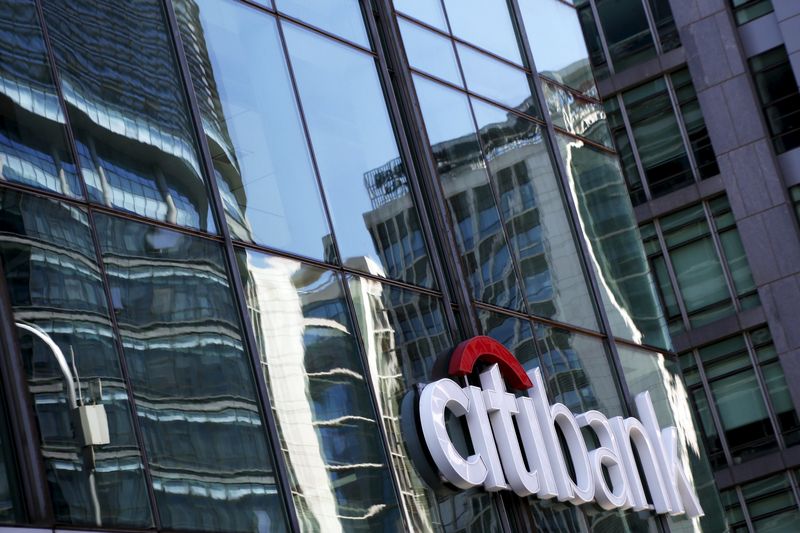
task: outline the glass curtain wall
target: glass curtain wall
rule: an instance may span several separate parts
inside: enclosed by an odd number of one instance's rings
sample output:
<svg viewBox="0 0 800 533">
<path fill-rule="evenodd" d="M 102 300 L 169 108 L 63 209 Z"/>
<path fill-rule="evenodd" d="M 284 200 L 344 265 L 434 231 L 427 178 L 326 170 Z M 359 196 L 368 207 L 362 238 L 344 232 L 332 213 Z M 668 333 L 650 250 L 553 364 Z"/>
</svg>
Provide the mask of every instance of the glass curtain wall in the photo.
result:
<svg viewBox="0 0 800 533">
<path fill-rule="evenodd" d="M 416 387 L 439 377 L 441 362 L 462 338 L 483 333 L 502 341 L 527 368 L 541 367 L 550 399 L 577 411 L 598 409 L 612 416 L 632 413 L 623 391 L 656 376 L 661 423 L 680 425 L 682 453 L 701 489 L 710 531 L 718 515 L 691 421 L 682 411 L 686 396 L 668 358 L 632 345 L 669 346 L 664 321 L 589 66 L 590 51 L 578 45 L 559 58 L 545 44 L 559 24 L 578 37 L 578 11 L 558 0 L 397 2 L 388 14 L 402 41 L 382 43 L 371 11 L 355 0 L 332 3 L 187 0 L 114 3 L 40 1 L 10 0 L 1 7 L 25 24 L 1 25 L 1 121 L 0 252 L 14 317 L 54 341 L 69 361 L 70 379 L 42 339 L 21 329 L 18 338 L 41 440 L 54 523 L 71 527 L 179 531 L 368 531 L 372 530 L 501 531 L 526 524 L 546 531 L 616 529 L 656 531 L 662 519 L 468 491 L 456 493 L 431 477 L 412 449 L 407 417 Z M 399 47 L 421 115 L 401 115 L 382 46 Z M 71 421 L 75 405 L 102 407 L 109 417 L 109 443 L 86 446 Z M 449 228 L 431 227 L 432 196 L 441 195 Z M 423 175 L 409 145 L 422 144 L 435 172 Z M 468 286 L 466 302 L 444 290 L 448 281 Z M 460 272 L 444 272 L 443 254 L 459 255 Z M 434 238 L 451 229 L 456 238 L 452 252 Z M 465 451 L 470 438 L 455 424 L 450 434 Z M 428 139 L 411 139 L 404 132 L 416 123 Z M 0 508 L 0 521 L 25 522 Z M 0 481 L 0 507 L 8 506 Z"/>
</svg>

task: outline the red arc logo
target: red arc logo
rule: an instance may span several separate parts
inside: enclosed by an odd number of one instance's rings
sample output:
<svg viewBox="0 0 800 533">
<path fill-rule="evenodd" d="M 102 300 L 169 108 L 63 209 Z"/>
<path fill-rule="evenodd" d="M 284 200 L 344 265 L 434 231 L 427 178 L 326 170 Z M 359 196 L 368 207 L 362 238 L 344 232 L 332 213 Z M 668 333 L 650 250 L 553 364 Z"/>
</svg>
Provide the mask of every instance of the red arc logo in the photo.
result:
<svg viewBox="0 0 800 533">
<path fill-rule="evenodd" d="M 526 390 L 534 386 L 521 364 L 502 344 L 487 336 L 477 336 L 460 343 L 455 349 L 451 357 L 448 370 L 450 375 L 457 376 L 462 376 L 471 374 L 475 365 L 479 360 L 490 364 L 497 363 L 501 374 L 509 386 L 519 390 Z"/>
</svg>

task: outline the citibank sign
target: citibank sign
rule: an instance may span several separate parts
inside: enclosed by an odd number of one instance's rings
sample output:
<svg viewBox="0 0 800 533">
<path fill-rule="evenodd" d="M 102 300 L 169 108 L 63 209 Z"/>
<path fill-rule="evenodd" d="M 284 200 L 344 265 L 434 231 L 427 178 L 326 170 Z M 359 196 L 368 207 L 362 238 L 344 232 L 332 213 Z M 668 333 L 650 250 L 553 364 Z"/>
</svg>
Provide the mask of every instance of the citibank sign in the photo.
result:
<svg viewBox="0 0 800 533">
<path fill-rule="evenodd" d="M 603 509 L 653 510 L 657 513 L 698 517 L 704 515 L 696 494 L 678 456 L 678 436 L 675 426 L 659 428 L 649 392 L 640 393 L 634 398 L 639 418 L 608 417 L 594 410 L 574 415 L 563 403 L 549 404 L 539 368 L 527 373 L 510 352 L 489 337 L 476 337 L 462 343 L 454 350 L 449 363 L 449 374 L 456 377 L 470 374 L 478 361 L 491 365 L 480 374 L 481 387 L 471 386 L 463 387 L 447 378 L 425 385 L 419 396 L 418 419 L 425 447 L 441 478 L 460 489 L 482 486 L 488 491 L 512 490 L 517 494 L 580 504 L 595 502 Z M 447 411 L 465 419 L 474 454 L 465 457 L 456 449 L 445 424 Z M 589 450 L 581 430 L 586 426 L 596 434 L 599 447 Z M 506 390 L 506 385 L 528 394 L 519 398 Z M 562 449 L 557 431 L 563 435 L 566 446 Z M 570 475 L 567 460 L 571 461 L 574 477 Z M 645 483 L 653 503 L 647 501 Z M 637 454 L 643 477 L 637 466 Z"/>
</svg>

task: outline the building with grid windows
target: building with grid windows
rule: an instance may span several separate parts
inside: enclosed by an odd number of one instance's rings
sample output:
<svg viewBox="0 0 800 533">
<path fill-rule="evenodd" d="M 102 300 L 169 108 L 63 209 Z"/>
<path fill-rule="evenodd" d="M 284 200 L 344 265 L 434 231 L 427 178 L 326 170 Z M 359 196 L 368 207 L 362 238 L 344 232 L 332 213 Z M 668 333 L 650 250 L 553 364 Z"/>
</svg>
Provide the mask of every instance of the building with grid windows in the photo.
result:
<svg viewBox="0 0 800 533">
<path fill-rule="evenodd" d="M 787 0 L 729 0 L 714 2 L 687 0 L 588 0 L 576 2 L 611 134 L 618 152 L 651 269 L 698 424 L 732 530 L 792 531 L 799 516 L 797 466 L 800 394 L 797 375 L 800 256 L 797 219 L 800 194 L 800 41 L 800 4 Z"/>
<path fill-rule="evenodd" d="M 125 531 L 281 532 L 285 531 L 598 532 L 790 531 L 798 516 L 800 337 L 800 240 L 795 212 L 800 210 L 800 100 L 793 72 L 800 67 L 800 7 L 788 1 L 609 0 L 0 0 L 0 532 Z M 658 492 L 674 482 L 674 472 L 647 466 L 648 446 L 634 428 L 623 435 L 631 451 L 627 483 L 641 478 L 645 505 L 588 503 L 455 486 L 437 472 L 414 409 L 424 386 L 448 376 L 447 360 L 462 340 L 487 335 L 510 351 L 526 371 L 540 371 L 548 402 L 622 421 L 644 416 L 636 399 L 649 392 L 659 427 L 676 428 L 663 453 L 675 459 L 702 504 L 703 517 L 658 512 Z M 479 458 L 482 445 L 469 422 L 452 415 L 445 431 L 457 454 Z M 578 460 L 563 427 L 551 430 L 571 483 L 582 483 Z M 595 483 L 619 487 L 620 461 L 598 464 Z M 607 445 L 603 435 L 587 425 L 577 431 L 591 451 Z M 464 388 L 482 383 L 477 373 L 456 378 Z"/>
</svg>

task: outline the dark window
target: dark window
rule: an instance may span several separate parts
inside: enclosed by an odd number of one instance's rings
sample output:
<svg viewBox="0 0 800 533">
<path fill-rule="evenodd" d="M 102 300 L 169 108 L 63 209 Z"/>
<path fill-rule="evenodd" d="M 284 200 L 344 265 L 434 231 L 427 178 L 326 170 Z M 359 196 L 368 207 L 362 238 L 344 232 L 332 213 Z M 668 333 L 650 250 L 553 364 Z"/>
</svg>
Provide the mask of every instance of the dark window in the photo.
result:
<svg viewBox="0 0 800 533">
<path fill-rule="evenodd" d="M 731 4 L 737 24 L 741 25 L 773 12 L 772 0 L 730 0 Z"/>
<path fill-rule="evenodd" d="M 776 153 L 781 154 L 800 145 L 800 95 L 798 91 L 798 85 L 788 58 L 785 47 L 781 46 L 750 58 L 750 68 L 754 79 L 764 115 L 771 136 Z"/>
</svg>

